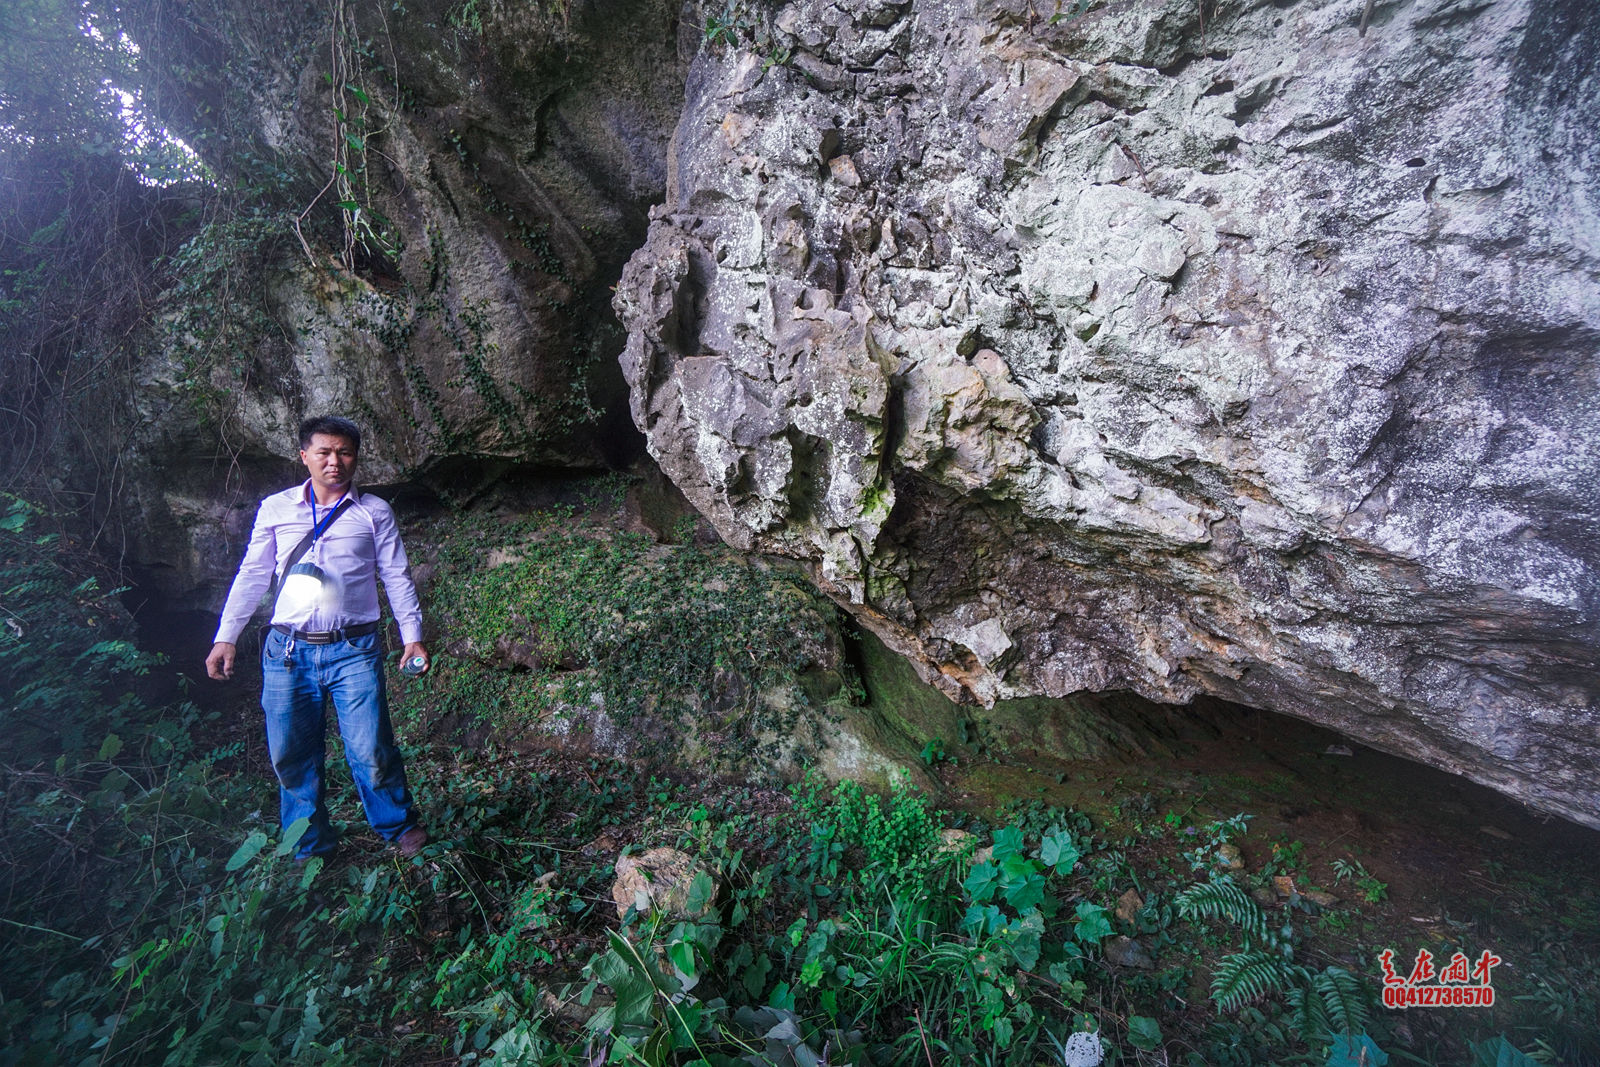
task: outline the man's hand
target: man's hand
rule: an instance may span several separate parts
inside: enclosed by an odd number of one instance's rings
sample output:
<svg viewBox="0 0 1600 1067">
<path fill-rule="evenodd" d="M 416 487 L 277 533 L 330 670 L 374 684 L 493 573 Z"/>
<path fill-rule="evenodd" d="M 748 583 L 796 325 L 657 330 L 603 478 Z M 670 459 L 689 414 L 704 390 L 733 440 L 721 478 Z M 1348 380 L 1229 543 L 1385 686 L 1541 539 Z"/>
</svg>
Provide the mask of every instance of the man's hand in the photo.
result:
<svg viewBox="0 0 1600 1067">
<path fill-rule="evenodd" d="M 222 681 L 230 679 L 233 675 L 236 651 L 235 643 L 216 642 L 205 661 L 208 676 L 212 679 Z"/>
<path fill-rule="evenodd" d="M 418 673 L 426 673 L 431 667 L 431 658 L 422 642 L 412 642 L 405 644 L 402 660 L 402 664 L 410 663 L 414 657 L 421 657 L 424 662 L 422 669 Z"/>
</svg>

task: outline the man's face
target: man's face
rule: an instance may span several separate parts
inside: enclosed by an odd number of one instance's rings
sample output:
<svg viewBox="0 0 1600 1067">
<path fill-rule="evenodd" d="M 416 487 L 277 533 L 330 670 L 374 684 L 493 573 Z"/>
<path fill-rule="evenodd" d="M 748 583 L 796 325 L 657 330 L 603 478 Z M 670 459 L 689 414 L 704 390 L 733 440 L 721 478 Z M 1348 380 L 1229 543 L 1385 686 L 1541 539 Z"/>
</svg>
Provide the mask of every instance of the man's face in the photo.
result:
<svg viewBox="0 0 1600 1067">
<path fill-rule="evenodd" d="M 347 437 L 325 434 L 313 434 L 309 447 L 300 451 L 300 458 L 306 467 L 314 486 L 333 492 L 343 492 L 348 490 L 357 462 L 357 451 L 352 441 Z"/>
</svg>

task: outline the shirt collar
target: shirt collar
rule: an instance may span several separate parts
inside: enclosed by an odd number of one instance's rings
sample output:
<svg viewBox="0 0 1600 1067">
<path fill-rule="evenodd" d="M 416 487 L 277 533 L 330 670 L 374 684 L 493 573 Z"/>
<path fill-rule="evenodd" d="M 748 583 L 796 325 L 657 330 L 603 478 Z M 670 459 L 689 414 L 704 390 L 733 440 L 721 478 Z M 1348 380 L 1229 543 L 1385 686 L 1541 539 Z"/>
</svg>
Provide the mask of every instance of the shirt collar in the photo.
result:
<svg viewBox="0 0 1600 1067">
<path fill-rule="evenodd" d="M 311 478 L 307 478 L 300 488 L 299 502 L 310 504 L 314 498 Z M 349 500 L 353 503 L 359 503 L 361 493 L 353 483 L 348 489 L 344 498 Z"/>
</svg>

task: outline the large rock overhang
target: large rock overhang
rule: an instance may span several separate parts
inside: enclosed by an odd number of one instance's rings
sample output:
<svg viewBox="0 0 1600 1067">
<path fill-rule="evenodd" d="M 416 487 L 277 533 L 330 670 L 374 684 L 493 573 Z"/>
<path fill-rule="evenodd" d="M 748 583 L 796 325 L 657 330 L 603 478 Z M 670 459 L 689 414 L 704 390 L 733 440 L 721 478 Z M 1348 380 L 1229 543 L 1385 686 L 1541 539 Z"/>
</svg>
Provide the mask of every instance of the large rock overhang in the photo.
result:
<svg viewBox="0 0 1600 1067">
<path fill-rule="evenodd" d="M 1401 6 L 1359 33 L 1357 5 L 1309 2 L 1231 7 L 1200 25 L 1194 3 L 1109 3 L 1075 20 L 1041 20 L 1028 4 L 798 0 L 774 14 L 766 49 L 706 48 L 694 65 L 673 146 L 668 196 L 617 289 L 633 415 L 661 467 L 732 544 L 804 560 L 835 598 L 957 700 L 1121 690 L 1168 702 L 1209 694 L 1318 721 L 1374 746 L 1462 774 L 1551 812 L 1600 827 L 1596 518 L 1600 465 L 1600 80 L 1600 20 L 1581 2 Z"/>
</svg>

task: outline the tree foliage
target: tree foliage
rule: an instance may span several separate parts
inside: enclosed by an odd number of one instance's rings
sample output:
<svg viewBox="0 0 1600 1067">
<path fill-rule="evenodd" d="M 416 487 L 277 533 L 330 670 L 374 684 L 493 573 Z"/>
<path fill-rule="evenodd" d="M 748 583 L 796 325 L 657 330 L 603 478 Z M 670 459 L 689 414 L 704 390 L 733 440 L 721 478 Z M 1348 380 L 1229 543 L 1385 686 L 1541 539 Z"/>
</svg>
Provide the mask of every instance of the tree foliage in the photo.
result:
<svg viewBox="0 0 1600 1067">
<path fill-rule="evenodd" d="M 0 206 L 0 372 L 9 386 L 0 405 L 0 465 L 6 487 L 49 493 L 77 512 L 99 491 L 101 508 L 116 489 L 114 444 L 121 435 L 115 422 L 85 434 L 81 426 L 85 411 L 118 413 L 119 374 L 159 289 L 157 264 L 180 242 L 194 208 L 195 164 L 137 103 L 137 47 L 120 32 L 115 10 L 60 0 L 21 0 L 0 7 Z M 59 499 L 72 486 L 91 498 Z"/>
<path fill-rule="evenodd" d="M 119 31 L 113 8 L 97 10 L 71 0 L 12 0 L 0 8 L 0 149 L 9 165 L 18 153 L 54 149 L 116 151 L 120 145 L 122 100 L 115 87 L 132 85 L 137 52 Z"/>
<path fill-rule="evenodd" d="M 253 149 L 231 153 L 223 119 L 240 109 L 223 103 L 204 115 L 183 80 L 183 47 L 216 48 L 166 0 L 18 0 L 0 6 L 0 374 L 8 386 L 0 400 L 0 488 L 37 498 L 85 532 L 114 529 L 129 470 L 129 445 L 161 435 L 169 414 L 184 406 L 181 424 L 195 425 L 193 403 L 202 402 L 199 424 L 221 426 L 240 391 L 231 387 L 262 358 L 262 273 L 279 237 L 292 233 L 270 194 L 287 170 Z M 240 353 L 246 356 L 239 375 L 218 370 Z M 247 160 L 214 169 L 196 151 L 213 158 Z M 211 71 L 210 57 L 193 56 L 192 70 Z M 208 113 L 214 125 L 207 135 L 200 124 Z"/>
</svg>

